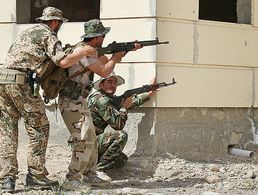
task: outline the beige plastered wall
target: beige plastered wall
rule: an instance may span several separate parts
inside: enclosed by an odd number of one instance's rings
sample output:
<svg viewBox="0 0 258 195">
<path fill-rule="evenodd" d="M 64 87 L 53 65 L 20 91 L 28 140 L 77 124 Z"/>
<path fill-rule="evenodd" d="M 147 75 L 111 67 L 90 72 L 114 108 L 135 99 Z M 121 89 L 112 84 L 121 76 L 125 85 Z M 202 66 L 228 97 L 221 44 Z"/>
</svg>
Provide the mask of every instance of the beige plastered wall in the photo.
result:
<svg viewBox="0 0 258 195">
<path fill-rule="evenodd" d="M 198 0 L 129 0 L 105 0 L 101 0 L 100 17 L 105 26 L 109 26 L 112 28 L 105 40 L 104 46 L 113 41 L 118 41 L 149 40 L 158 37 L 160 41 L 169 41 L 170 45 L 163 45 L 144 48 L 135 52 L 129 52 L 120 64 L 117 65 L 115 72 L 126 78 L 126 84 L 118 89 L 118 94 L 126 89 L 136 87 L 149 83 L 152 78 L 156 77 L 158 82 L 171 82 L 171 78 L 175 78 L 178 83 L 174 86 L 161 89 L 153 99 L 144 106 L 149 107 L 248 107 L 253 106 L 257 107 L 257 84 L 256 86 L 258 59 L 257 55 L 258 47 L 258 5 L 257 0 L 253 0 L 252 25 L 248 25 L 198 20 Z M 22 30 L 31 25 L 16 24 L 16 0 L 3 0 L 0 9 L 0 63 L 3 63 L 7 51 L 11 44 Z M 63 43 L 75 43 L 79 41 L 80 37 L 83 33 L 83 23 L 71 23 L 65 24 L 59 36 Z"/>
<path fill-rule="evenodd" d="M 253 106 L 257 107 L 257 84 L 256 86 L 258 58 L 257 56 L 258 44 L 257 13 L 258 7 L 257 0 L 253 1 L 253 24 L 249 25 L 210 21 L 198 20 L 198 0 L 187 0 L 177 1 L 166 0 L 164 1 L 157 1 L 157 34 L 160 39 L 170 40 L 171 44 L 167 47 L 158 47 L 157 52 L 157 77 L 159 81 L 167 80 L 171 77 L 175 77 L 178 82 L 177 86 L 161 90 L 156 97 L 156 107 L 248 107 Z"/>
</svg>

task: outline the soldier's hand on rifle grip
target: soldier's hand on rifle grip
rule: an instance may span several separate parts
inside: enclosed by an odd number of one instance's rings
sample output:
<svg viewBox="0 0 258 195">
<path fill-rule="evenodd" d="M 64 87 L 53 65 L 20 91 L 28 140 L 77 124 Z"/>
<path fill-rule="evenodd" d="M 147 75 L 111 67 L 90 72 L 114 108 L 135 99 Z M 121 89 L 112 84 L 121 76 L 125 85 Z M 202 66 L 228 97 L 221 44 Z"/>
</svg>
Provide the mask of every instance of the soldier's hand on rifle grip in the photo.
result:
<svg viewBox="0 0 258 195">
<path fill-rule="evenodd" d="M 149 91 L 148 93 L 148 97 L 149 97 L 153 96 L 155 91 Z"/>
<path fill-rule="evenodd" d="M 133 95 L 129 97 L 124 100 L 122 104 L 122 107 L 126 108 L 130 108 L 133 104 L 133 97 L 136 95 Z"/>
<path fill-rule="evenodd" d="M 135 51 L 142 48 L 141 44 L 137 43 L 137 41 L 135 41 L 136 43 L 135 44 L 135 48 L 130 51 Z"/>
<path fill-rule="evenodd" d="M 111 60 L 114 60 L 116 62 L 120 62 L 125 55 L 127 53 L 123 51 L 122 52 L 118 52 L 113 54 L 111 58 Z"/>
<path fill-rule="evenodd" d="M 150 97 L 154 95 L 154 92 L 160 90 L 157 88 L 153 87 L 153 90 L 148 92 L 148 96 Z M 151 79 L 150 84 L 150 85 L 154 85 L 154 87 L 156 83 L 157 85 L 156 78 L 157 77 L 155 77 Z"/>
</svg>

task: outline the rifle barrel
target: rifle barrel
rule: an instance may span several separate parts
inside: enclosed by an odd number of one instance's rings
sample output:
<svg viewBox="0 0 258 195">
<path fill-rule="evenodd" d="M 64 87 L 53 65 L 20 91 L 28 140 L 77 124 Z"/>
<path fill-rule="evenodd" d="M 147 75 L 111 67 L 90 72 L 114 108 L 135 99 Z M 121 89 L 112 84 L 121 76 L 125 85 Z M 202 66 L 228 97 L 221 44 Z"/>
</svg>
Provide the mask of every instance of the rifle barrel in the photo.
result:
<svg viewBox="0 0 258 195">
<path fill-rule="evenodd" d="M 169 41 L 165 41 L 163 42 L 158 42 L 158 44 L 169 44 Z"/>
<path fill-rule="evenodd" d="M 163 87 L 176 84 L 177 83 L 174 78 L 173 78 L 171 83 L 161 82 L 163 83 L 156 83 L 160 86 L 158 87 Z"/>
<path fill-rule="evenodd" d="M 134 43 L 138 43 L 143 46 L 150 46 L 162 44 L 167 44 L 170 42 L 168 41 L 160 42 L 157 40 L 151 40 L 147 41 L 138 41 Z"/>
</svg>

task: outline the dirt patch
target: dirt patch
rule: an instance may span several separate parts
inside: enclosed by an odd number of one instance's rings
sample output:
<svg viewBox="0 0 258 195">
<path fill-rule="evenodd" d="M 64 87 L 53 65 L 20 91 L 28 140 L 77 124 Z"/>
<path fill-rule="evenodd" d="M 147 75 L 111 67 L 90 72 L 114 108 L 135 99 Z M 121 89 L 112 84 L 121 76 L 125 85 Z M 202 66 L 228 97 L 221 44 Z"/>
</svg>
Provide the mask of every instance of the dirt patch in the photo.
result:
<svg viewBox="0 0 258 195">
<path fill-rule="evenodd" d="M 170 154 L 164 154 L 157 156 L 142 156 L 133 152 L 132 148 L 136 148 L 134 143 L 131 147 L 127 146 L 124 151 L 130 155 L 129 160 L 124 168 L 108 171 L 107 174 L 112 177 L 113 181 L 109 186 L 102 188 L 92 188 L 89 194 L 116 194 L 120 195 L 129 194 L 139 195 L 143 194 L 150 195 L 184 194 L 205 195 L 228 194 L 233 195 L 237 194 L 250 195 L 254 195 L 258 194 L 258 159 L 251 160 L 245 159 L 240 159 L 229 155 L 222 159 L 215 159 L 209 162 L 205 161 L 195 161 L 189 160 Z M 50 174 L 49 177 L 52 179 L 56 179 L 61 183 L 65 177 L 71 156 L 70 148 L 67 144 L 67 140 L 69 136 L 66 129 L 55 131 L 56 126 L 52 126 L 49 143 L 47 151 L 47 161 L 46 166 Z M 26 132 L 22 130 L 20 132 L 18 154 L 19 172 L 15 194 L 46 194 L 50 195 L 55 194 L 81 194 L 80 192 L 72 191 L 65 191 L 60 188 L 51 190 L 38 190 L 26 189 L 24 185 L 27 169 L 27 165 L 26 161 L 27 155 L 27 139 Z"/>
</svg>

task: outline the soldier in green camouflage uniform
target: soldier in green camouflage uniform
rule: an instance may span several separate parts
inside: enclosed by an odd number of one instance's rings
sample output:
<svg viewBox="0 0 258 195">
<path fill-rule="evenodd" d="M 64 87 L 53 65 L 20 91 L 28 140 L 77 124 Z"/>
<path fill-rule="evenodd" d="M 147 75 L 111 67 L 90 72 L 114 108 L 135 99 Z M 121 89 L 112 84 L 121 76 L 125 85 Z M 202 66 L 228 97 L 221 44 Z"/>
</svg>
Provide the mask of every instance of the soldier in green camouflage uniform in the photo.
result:
<svg viewBox="0 0 258 195">
<path fill-rule="evenodd" d="M 122 151 L 127 141 L 128 136 L 126 131 L 123 129 L 127 120 L 128 109 L 131 109 L 140 106 L 149 100 L 150 96 L 152 96 L 153 92 L 144 93 L 134 96 L 128 98 L 122 103 L 122 107 L 119 111 L 111 104 L 111 100 L 115 97 L 114 94 L 118 85 L 124 84 L 124 79 L 117 75 L 111 74 L 109 77 L 100 79 L 94 83 L 94 88 L 98 90 L 88 97 L 88 105 L 91 111 L 93 121 L 96 131 L 98 143 L 98 159 L 97 170 L 104 171 L 108 169 L 122 167 L 126 162 L 128 158 Z M 113 128 L 110 130 L 104 130 L 108 125 Z"/>
<path fill-rule="evenodd" d="M 18 144 L 18 121 L 22 116 L 24 119 L 25 127 L 28 133 L 29 140 L 27 160 L 28 166 L 28 173 L 26 177 L 26 186 L 49 186 L 58 184 L 58 182 L 49 180 L 46 176 L 48 172 L 45 167 L 45 157 L 49 134 L 49 123 L 45 111 L 44 103 L 40 96 L 36 91 L 37 85 L 32 83 L 36 74 L 41 74 L 45 69 L 44 62 L 51 60 L 57 65 L 65 68 L 71 66 L 85 55 L 97 56 L 96 50 L 89 46 L 82 49 L 75 54 L 70 54 L 66 56 L 63 51 L 61 43 L 57 37 L 57 33 L 62 23 L 68 21 L 62 15 L 62 11 L 53 7 L 45 8 L 41 17 L 37 18 L 41 23 L 30 28 L 22 32 L 10 48 L 8 52 L 6 60 L 0 70 L 0 178 L 2 185 L 2 190 L 11 192 L 15 190 L 15 182 L 18 172 L 17 152 Z"/>
</svg>

